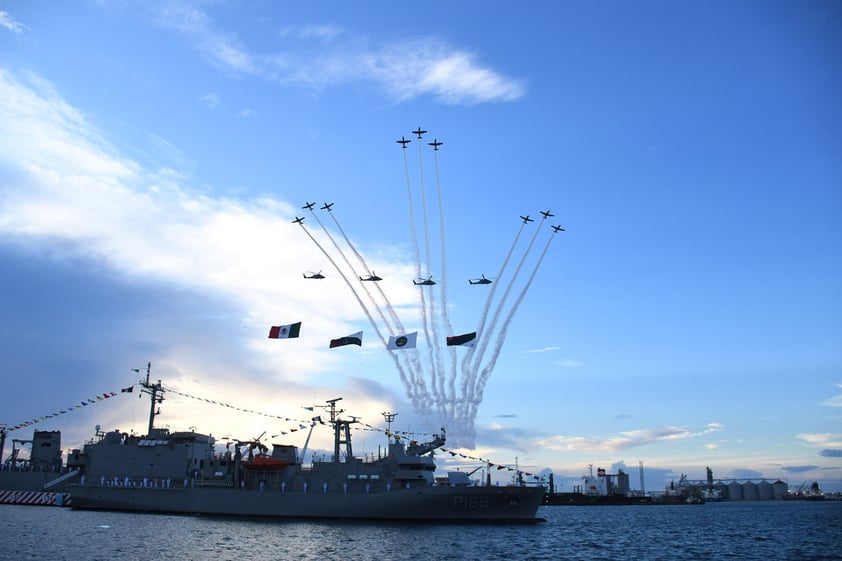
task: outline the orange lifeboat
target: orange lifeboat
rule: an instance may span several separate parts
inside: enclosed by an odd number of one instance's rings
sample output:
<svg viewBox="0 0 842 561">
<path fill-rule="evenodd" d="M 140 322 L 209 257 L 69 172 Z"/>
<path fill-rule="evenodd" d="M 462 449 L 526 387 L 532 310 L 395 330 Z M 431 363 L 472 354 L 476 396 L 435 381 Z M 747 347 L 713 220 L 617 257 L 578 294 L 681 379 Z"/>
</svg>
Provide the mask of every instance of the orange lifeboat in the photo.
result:
<svg viewBox="0 0 842 561">
<path fill-rule="evenodd" d="M 275 458 L 263 453 L 255 454 L 252 461 L 243 462 L 243 467 L 246 469 L 260 471 L 281 471 L 290 465 L 290 462 L 286 460 Z"/>
</svg>

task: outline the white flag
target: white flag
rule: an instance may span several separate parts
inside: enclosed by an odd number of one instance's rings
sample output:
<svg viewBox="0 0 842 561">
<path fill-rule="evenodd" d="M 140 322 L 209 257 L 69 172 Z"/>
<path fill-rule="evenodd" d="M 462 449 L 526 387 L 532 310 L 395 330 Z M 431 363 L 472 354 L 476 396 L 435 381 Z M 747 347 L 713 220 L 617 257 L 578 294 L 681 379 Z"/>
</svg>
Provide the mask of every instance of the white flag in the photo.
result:
<svg viewBox="0 0 842 561">
<path fill-rule="evenodd" d="M 392 336 L 389 339 L 387 346 L 387 350 L 394 350 L 410 348 L 416 348 L 417 330 L 416 332 L 408 333 L 404 335 Z"/>
</svg>

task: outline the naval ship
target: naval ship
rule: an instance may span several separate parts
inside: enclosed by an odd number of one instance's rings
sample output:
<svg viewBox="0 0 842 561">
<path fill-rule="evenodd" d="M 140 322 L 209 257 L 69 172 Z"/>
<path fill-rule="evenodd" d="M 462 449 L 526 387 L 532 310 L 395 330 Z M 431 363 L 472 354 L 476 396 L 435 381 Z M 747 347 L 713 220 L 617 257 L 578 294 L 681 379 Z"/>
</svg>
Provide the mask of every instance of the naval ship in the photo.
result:
<svg viewBox="0 0 842 561">
<path fill-rule="evenodd" d="M 427 442 L 408 441 L 387 431 L 389 442 L 386 450 L 375 457 L 363 458 L 353 455 L 351 429 L 357 418 L 344 419 L 336 404 L 341 398 L 326 401 L 334 439 L 333 455 L 304 464 L 309 435 L 300 454 L 297 446 L 273 444 L 272 452 L 258 440 L 218 455 L 213 437 L 193 431 L 175 432 L 154 426 L 155 406 L 163 400 L 163 385 L 149 382 L 149 371 L 142 387 L 152 398 L 147 435 L 142 436 L 100 431 L 73 459 L 85 466 L 79 482 L 70 486 L 72 509 L 84 509 L 278 518 L 311 518 L 364 520 L 395 520 L 441 522 L 479 522 L 526 523 L 544 521 L 536 516 L 545 491 L 542 486 L 512 485 L 475 485 L 464 472 L 449 472 L 446 478 L 435 478 L 436 465 L 432 453 L 446 442 L 445 430 Z M 310 435 L 317 422 L 315 417 L 310 426 Z"/>
</svg>

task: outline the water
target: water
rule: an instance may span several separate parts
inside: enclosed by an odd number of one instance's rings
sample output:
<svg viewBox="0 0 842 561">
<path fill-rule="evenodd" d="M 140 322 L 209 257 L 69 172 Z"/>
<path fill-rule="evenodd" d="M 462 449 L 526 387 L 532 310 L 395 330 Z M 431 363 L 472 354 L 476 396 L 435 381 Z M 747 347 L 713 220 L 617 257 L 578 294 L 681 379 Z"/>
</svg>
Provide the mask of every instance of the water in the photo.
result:
<svg viewBox="0 0 842 561">
<path fill-rule="evenodd" d="M 279 521 L 76 511 L 62 508 L 0 505 L 0 526 L 3 538 L 0 544 L 0 560 L 101 561 L 161 560 L 314 561 L 398 561 L 441 560 L 445 561 L 598 560 L 734 560 L 791 561 L 842 560 L 842 502 L 774 502 L 712 503 L 696 506 L 542 507 L 538 513 L 548 522 L 523 526 L 386 524 L 378 523 Z"/>
</svg>

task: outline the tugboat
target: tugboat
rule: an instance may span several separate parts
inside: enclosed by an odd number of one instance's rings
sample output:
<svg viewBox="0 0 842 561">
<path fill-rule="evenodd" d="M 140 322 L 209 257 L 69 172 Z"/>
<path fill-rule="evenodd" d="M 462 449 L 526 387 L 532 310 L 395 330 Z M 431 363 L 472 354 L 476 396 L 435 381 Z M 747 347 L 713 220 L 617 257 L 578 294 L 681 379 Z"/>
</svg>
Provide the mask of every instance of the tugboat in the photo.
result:
<svg viewBox="0 0 842 561">
<path fill-rule="evenodd" d="M 196 432 L 174 432 L 154 426 L 156 404 L 164 401 L 162 382 L 149 383 L 149 368 L 141 390 L 152 397 L 147 436 L 97 431 L 95 438 L 86 444 L 81 454 L 85 467 L 81 482 L 71 487 L 73 509 L 85 509 L 281 518 L 324 518 L 341 519 L 526 523 L 544 521 L 535 515 L 544 495 L 543 486 L 481 486 L 470 483 L 460 472 L 450 473 L 445 484 L 436 481 L 433 451 L 444 445 L 446 437 L 444 429 L 429 442 L 404 444 L 402 437 L 387 432 L 390 441 L 386 453 L 370 460 L 353 456 L 350 427 L 358 420 L 339 417 L 344 411 L 336 407 L 341 398 L 328 400 L 325 406 L 334 434 L 334 457 L 303 464 L 309 434 L 302 453 L 293 445 L 274 445 L 271 454 L 262 451 L 244 460 L 238 445 L 233 453 L 216 454 L 214 437 Z M 310 435 L 318 423 L 315 417 L 310 424 Z"/>
</svg>

